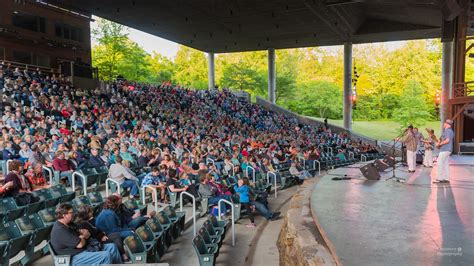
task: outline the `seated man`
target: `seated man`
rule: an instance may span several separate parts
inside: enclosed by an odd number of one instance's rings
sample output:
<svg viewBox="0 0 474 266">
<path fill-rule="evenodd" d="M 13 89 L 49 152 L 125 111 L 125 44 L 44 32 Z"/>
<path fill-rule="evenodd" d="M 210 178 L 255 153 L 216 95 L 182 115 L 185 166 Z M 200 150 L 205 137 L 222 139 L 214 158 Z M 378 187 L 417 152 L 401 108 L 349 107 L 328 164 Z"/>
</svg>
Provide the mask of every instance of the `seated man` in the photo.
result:
<svg viewBox="0 0 474 266">
<path fill-rule="evenodd" d="M 202 198 L 207 198 L 208 200 L 208 205 L 214 205 L 218 204 L 219 200 L 224 199 L 231 201 L 229 200 L 231 200 L 229 195 L 225 195 L 217 196 L 216 191 L 217 193 L 217 188 L 209 184 L 210 177 L 207 174 L 206 176 L 202 176 L 200 179 L 199 192 Z M 227 210 L 226 205 L 227 204 L 221 204 L 221 214 L 225 214 Z"/>
<path fill-rule="evenodd" d="M 96 167 L 106 166 L 106 164 L 102 159 L 99 154 L 99 153 L 98 149 L 94 148 L 91 149 L 91 154 L 89 158 L 86 162 L 84 168 L 98 168 Z"/>
<path fill-rule="evenodd" d="M 105 244 L 99 251 L 90 251 L 88 244 L 91 235 L 88 230 L 84 229 L 75 230 L 72 225 L 73 217 L 73 210 L 72 205 L 63 202 L 56 210 L 56 215 L 58 219 L 54 224 L 51 233 L 51 244 L 53 248 L 58 255 L 68 255 L 72 256 L 72 265 L 85 265 L 114 264 L 118 264 L 122 263 L 121 255 L 114 243 Z"/>
<path fill-rule="evenodd" d="M 159 166 L 161 167 L 153 167 L 152 172 L 149 173 L 145 175 L 144 179 L 142 181 L 141 186 L 145 186 L 145 185 L 154 187 L 159 189 L 160 191 L 160 197 L 161 201 L 165 201 L 166 183 L 166 175 L 161 173 L 160 169 L 163 171 L 162 169 L 166 170 L 166 166 L 164 165 Z"/>
<path fill-rule="evenodd" d="M 306 170 L 298 170 L 297 165 L 298 164 L 294 161 L 293 161 L 290 166 L 289 171 L 291 175 L 296 176 L 301 180 L 307 179 L 312 177 L 312 175 Z"/>
<path fill-rule="evenodd" d="M 126 167 L 122 165 L 122 159 L 120 155 L 115 158 L 115 163 L 110 166 L 109 171 L 109 177 L 118 182 L 119 182 L 120 186 L 125 189 L 130 188 L 130 198 L 133 199 L 139 195 L 139 189 L 137 183 L 138 181 L 133 172 Z"/>
<path fill-rule="evenodd" d="M 60 178 L 66 177 L 70 186 L 72 183 L 72 174 L 74 170 L 74 166 L 73 165 L 69 160 L 65 159 L 65 153 L 62 151 L 56 151 L 56 156 L 53 161 L 53 169 L 60 172 Z M 80 183 L 80 179 L 76 179 L 76 183 Z"/>
</svg>

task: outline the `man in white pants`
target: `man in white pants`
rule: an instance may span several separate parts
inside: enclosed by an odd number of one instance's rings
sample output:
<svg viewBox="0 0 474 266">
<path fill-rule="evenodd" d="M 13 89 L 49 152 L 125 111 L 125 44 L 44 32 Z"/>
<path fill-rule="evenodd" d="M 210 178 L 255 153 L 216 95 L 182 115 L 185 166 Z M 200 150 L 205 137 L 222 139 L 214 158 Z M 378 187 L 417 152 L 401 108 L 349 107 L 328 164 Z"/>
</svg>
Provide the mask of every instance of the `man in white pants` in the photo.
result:
<svg viewBox="0 0 474 266">
<path fill-rule="evenodd" d="M 418 143 L 414 134 L 412 125 L 409 125 L 405 132 L 404 136 L 400 139 L 396 139 L 404 143 L 406 146 L 407 152 L 407 156 L 408 172 L 411 173 L 415 172 L 416 162 L 416 155 Z"/>
<path fill-rule="evenodd" d="M 442 134 L 436 146 L 440 149 L 440 154 L 439 152 L 437 163 L 438 161 L 438 174 L 437 178 L 433 183 L 449 183 L 449 157 L 453 149 L 454 133 L 452 129 L 453 121 L 448 118 L 444 123 L 444 129 Z"/>
</svg>

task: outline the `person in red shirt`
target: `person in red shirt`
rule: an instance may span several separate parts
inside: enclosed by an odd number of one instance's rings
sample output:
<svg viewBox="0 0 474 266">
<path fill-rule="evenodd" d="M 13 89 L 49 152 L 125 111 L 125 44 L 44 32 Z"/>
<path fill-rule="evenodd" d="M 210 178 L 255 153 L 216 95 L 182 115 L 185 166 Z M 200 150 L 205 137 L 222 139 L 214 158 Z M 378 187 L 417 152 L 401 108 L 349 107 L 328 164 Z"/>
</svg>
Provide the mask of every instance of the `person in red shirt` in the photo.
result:
<svg viewBox="0 0 474 266">
<path fill-rule="evenodd" d="M 72 133 L 71 132 L 68 128 L 67 130 L 66 124 L 62 124 L 60 129 L 59 131 L 64 137 L 64 135 L 68 136 Z"/>
<path fill-rule="evenodd" d="M 60 172 L 60 179 L 64 179 L 62 178 L 65 177 L 68 179 L 69 184 L 72 184 L 72 174 L 74 170 L 74 166 L 69 160 L 65 159 L 65 155 L 63 151 L 56 151 L 56 156 L 53 161 L 53 169 Z M 80 180 L 76 178 L 76 183 L 80 184 Z"/>
</svg>

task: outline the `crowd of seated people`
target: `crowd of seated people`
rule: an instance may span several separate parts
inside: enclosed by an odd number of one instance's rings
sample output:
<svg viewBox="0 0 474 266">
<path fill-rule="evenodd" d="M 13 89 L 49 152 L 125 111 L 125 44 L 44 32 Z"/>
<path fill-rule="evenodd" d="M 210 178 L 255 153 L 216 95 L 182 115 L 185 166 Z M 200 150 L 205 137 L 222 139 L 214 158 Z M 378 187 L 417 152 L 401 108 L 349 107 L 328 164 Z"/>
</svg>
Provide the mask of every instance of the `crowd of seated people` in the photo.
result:
<svg viewBox="0 0 474 266">
<path fill-rule="evenodd" d="M 138 198 L 140 186 L 153 185 L 160 190 L 160 201 L 168 202 L 167 192 L 189 192 L 199 200 L 204 194 L 212 205 L 216 199 L 226 198 L 227 193 L 235 193 L 239 186 L 223 192 L 216 188 L 226 176 L 243 176 L 251 166 L 257 174 L 275 171 L 273 165 L 285 163 L 291 164 L 293 173 L 304 179 L 311 176 L 297 158 L 304 158 L 307 163 L 320 159 L 322 146 L 331 147 L 343 154 L 350 152 L 376 152 L 375 148 L 360 141 L 353 140 L 345 133 L 337 134 L 322 126 L 318 128 L 301 125 L 294 119 L 240 99 L 227 90 L 211 90 L 193 91 L 166 83 L 159 86 L 144 85 L 122 81 L 90 90 L 74 88 L 67 79 L 61 76 L 48 76 L 36 71 L 22 71 L 0 64 L 0 87 L 2 91 L 0 152 L 1 160 L 18 159 L 30 180 L 34 180 L 32 188 L 46 186 L 42 166 L 51 167 L 60 173 L 61 182 L 70 186 L 72 172 L 79 169 L 109 166 L 109 177 L 119 182 L 122 188 L 130 191 L 130 198 Z M 143 175 L 136 174 L 133 169 L 147 169 Z M 265 207 L 259 207 L 260 213 L 266 213 Z M 11 183 L 5 182 L 5 189 L 9 188 Z M 255 206 L 250 198 L 248 204 Z"/>
</svg>

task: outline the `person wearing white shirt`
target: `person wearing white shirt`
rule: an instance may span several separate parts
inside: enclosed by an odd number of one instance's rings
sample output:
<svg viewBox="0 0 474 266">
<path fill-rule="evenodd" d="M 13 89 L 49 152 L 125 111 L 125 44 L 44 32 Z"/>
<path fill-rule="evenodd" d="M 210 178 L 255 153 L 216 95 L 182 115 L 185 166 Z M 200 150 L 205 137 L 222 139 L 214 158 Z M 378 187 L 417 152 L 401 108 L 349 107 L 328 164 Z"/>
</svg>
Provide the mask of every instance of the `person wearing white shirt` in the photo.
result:
<svg viewBox="0 0 474 266">
<path fill-rule="evenodd" d="M 118 182 L 123 189 L 130 188 L 130 198 L 136 198 L 139 194 L 139 189 L 137 181 L 138 181 L 134 173 L 126 167 L 122 165 L 122 159 L 119 155 L 115 159 L 115 163 L 110 166 L 109 171 L 109 178 L 110 178 Z"/>
</svg>

